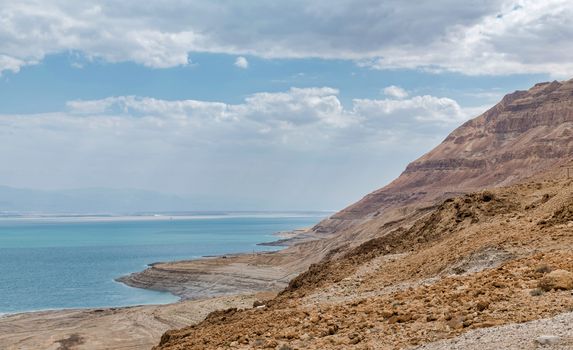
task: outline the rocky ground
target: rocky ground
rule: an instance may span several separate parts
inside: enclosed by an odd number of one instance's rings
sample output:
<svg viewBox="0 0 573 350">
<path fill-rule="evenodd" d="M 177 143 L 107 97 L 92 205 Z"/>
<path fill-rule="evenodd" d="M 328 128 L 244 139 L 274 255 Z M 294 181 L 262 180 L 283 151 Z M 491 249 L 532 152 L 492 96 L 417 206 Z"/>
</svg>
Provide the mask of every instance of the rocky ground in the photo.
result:
<svg viewBox="0 0 573 350">
<path fill-rule="evenodd" d="M 510 187 L 478 192 L 450 199 L 408 224 L 408 220 L 390 232 L 341 253 L 334 252 L 299 276 L 275 299 L 259 302 L 262 306 L 247 310 L 232 309 L 213 313 L 201 324 L 166 333 L 157 349 L 275 348 L 280 349 L 387 349 L 414 348 L 422 345 L 446 348 L 453 343 L 434 343 L 444 339 L 454 339 L 467 345 L 475 331 L 506 325 L 515 325 L 487 334 L 493 339 L 503 332 L 519 329 L 515 324 L 546 318 L 573 311 L 573 182 L 567 179 L 557 179 L 556 172 Z M 544 334 L 542 328 L 530 333 L 527 343 L 535 347 L 537 337 L 544 335 L 558 335 L 560 347 L 571 340 L 562 331 Z M 481 348 L 477 343 L 468 348 Z"/>
<path fill-rule="evenodd" d="M 565 313 L 551 318 L 543 319 L 523 323 L 487 328 L 483 328 L 468 332 L 454 338 L 414 347 L 409 350 L 462 350 L 476 348 L 483 350 L 531 350 L 535 349 L 554 350 L 565 350 L 573 348 L 573 313 Z"/>
</svg>

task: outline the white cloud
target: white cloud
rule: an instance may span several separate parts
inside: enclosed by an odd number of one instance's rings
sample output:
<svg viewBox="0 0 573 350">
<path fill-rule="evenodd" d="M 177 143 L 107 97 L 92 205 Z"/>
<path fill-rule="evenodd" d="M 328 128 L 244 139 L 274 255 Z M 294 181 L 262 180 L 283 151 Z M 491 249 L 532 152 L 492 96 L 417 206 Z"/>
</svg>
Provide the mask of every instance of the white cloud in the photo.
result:
<svg viewBox="0 0 573 350">
<path fill-rule="evenodd" d="M 388 96 L 394 98 L 401 99 L 405 98 L 409 95 L 407 91 L 397 86 L 392 85 L 383 89 L 383 93 Z"/>
<path fill-rule="evenodd" d="M 250 95 L 241 103 L 234 104 L 193 100 L 165 100 L 148 97 L 118 96 L 96 100 L 70 101 L 62 112 L 27 115 L 0 115 L 0 134 L 3 150 L 0 154 L 0 163 L 12 165 L 0 174 L 0 184 L 21 187 L 53 188 L 88 187 L 132 187 L 182 194 L 214 196 L 220 198 L 250 198 L 256 203 L 273 203 L 273 208 L 339 208 L 394 177 L 406 163 L 439 142 L 453 128 L 471 116 L 452 99 L 429 96 L 414 96 L 403 99 L 356 99 L 347 107 L 341 103 L 338 89 L 320 87 L 316 88 L 292 88 L 283 92 L 263 92 Z"/>
<path fill-rule="evenodd" d="M 556 77 L 569 78 L 573 71 L 573 43 L 570 39 L 573 35 L 573 3 L 567 0 L 554 0 L 544 1 L 523 0 L 519 1 L 505 1 L 498 10 L 489 14 L 470 26 L 453 26 L 442 36 L 438 37 L 427 45 L 416 48 L 392 47 L 379 57 L 361 64 L 379 69 L 398 68 L 418 68 L 438 72 L 446 70 L 473 75 L 481 74 L 548 73 Z"/>
<path fill-rule="evenodd" d="M 15 73 L 19 72 L 21 67 L 27 64 L 37 63 L 35 62 L 37 61 L 32 61 L 26 62 L 14 57 L 4 55 L 0 55 L 0 73 L 2 73 L 2 71 L 11 71 Z"/>
<path fill-rule="evenodd" d="M 241 56 L 239 56 L 235 61 L 234 65 L 239 68 L 243 69 L 247 69 L 249 67 L 249 63 L 247 59 L 245 57 Z"/>
<path fill-rule="evenodd" d="M 434 71 L 452 71 L 471 74 L 547 73 L 562 77 L 573 73 L 573 3 L 568 0 L 491 0 L 466 2 L 443 0 L 422 3 L 393 0 L 384 1 L 364 0 L 267 2 L 214 2 L 208 0 L 148 2 L 126 0 L 119 3 L 106 0 L 83 2 L 60 0 L 44 0 L 16 1 L 0 0 L 0 71 L 17 71 L 23 66 L 40 62 L 46 55 L 64 52 L 79 52 L 89 60 L 102 59 L 111 62 L 130 61 L 150 67 L 162 68 L 189 64 L 189 53 L 208 52 L 276 58 L 313 57 L 357 60 L 360 64 L 378 69 L 413 68 Z"/>
<path fill-rule="evenodd" d="M 110 116 L 133 118 L 152 118 L 165 121 L 175 121 L 198 128 L 226 128 L 231 134 L 225 139 L 231 141 L 241 139 L 233 137 L 232 132 L 238 130 L 260 136 L 260 131 L 264 130 L 264 138 L 279 136 L 284 139 L 290 135 L 303 133 L 310 138 L 312 134 L 322 133 L 329 139 L 367 127 L 378 126 L 374 130 L 382 129 L 386 132 L 406 132 L 417 129 L 419 125 L 446 130 L 471 117 L 452 99 L 425 95 L 408 98 L 396 99 L 354 99 L 351 108 L 345 108 L 338 97 L 339 90 L 327 87 L 320 88 L 292 88 L 285 92 L 268 92 L 256 93 L 246 97 L 244 103 L 236 104 L 190 100 L 164 100 L 147 97 L 127 96 L 111 97 L 98 100 L 81 100 L 67 102 L 68 115 L 104 119 Z"/>
</svg>

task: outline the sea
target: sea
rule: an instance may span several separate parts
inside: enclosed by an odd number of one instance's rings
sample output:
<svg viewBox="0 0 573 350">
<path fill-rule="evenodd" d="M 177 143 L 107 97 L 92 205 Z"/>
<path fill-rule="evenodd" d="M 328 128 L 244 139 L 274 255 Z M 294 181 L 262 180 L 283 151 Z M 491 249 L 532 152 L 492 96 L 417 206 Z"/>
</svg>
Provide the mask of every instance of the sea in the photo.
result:
<svg viewBox="0 0 573 350">
<path fill-rule="evenodd" d="M 256 244 L 278 239 L 273 233 L 312 226 L 329 214 L 321 212 L 314 213 L 218 213 L 174 215 L 98 216 L 60 216 L 0 217 L 0 315 L 32 311 L 77 308 L 96 308 L 169 303 L 179 299 L 169 293 L 133 288 L 115 281 L 118 277 L 145 269 L 150 263 L 197 258 L 243 252 L 275 250 L 281 248 L 260 246 Z"/>
</svg>

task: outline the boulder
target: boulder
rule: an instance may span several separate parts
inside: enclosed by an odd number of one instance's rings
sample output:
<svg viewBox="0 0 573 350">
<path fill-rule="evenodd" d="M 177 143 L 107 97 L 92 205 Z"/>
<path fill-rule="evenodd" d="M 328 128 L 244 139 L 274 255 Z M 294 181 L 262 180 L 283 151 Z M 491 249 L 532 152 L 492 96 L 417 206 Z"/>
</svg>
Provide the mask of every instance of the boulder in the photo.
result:
<svg viewBox="0 0 573 350">
<path fill-rule="evenodd" d="M 549 291 L 553 289 L 558 290 L 569 290 L 573 289 L 573 273 L 569 271 L 559 269 L 561 270 L 556 270 L 549 273 L 539 280 L 538 287 L 545 291 Z"/>
</svg>

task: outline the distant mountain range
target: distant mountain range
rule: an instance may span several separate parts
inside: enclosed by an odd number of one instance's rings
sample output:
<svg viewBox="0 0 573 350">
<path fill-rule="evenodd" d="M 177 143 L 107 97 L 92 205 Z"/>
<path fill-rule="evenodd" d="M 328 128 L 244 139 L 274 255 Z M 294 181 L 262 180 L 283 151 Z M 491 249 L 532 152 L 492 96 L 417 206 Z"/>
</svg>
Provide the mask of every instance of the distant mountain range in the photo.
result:
<svg viewBox="0 0 573 350">
<path fill-rule="evenodd" d="M 134 189 L 91 188 L 62 190 L 48 190 L 26 189 L 0 186 L 0 215 L 27 214 L 124 214 L 168 212 L 172 213 L 217 211 L 246 211 L 269 210 L 253 200 L 241 198 L 235 199 L 221 198 L 214 196 L 181 196 L 144 190 Z"/>
<path fill-rule="evenodd" d="M 7 213 L 92 213 L 96 214 L 107 213 L 124 213 L 143 212 L 204 209 L 205 199 L 194 201 L 190 199 L 177 196 L 142 190 L 128 189 L 91 188 L 85 189 L 43 191 L 45 190 L 23 189 L 0 186 L 0 212 Z"/>
</svg>

